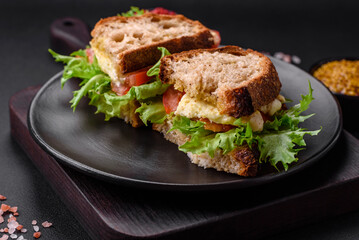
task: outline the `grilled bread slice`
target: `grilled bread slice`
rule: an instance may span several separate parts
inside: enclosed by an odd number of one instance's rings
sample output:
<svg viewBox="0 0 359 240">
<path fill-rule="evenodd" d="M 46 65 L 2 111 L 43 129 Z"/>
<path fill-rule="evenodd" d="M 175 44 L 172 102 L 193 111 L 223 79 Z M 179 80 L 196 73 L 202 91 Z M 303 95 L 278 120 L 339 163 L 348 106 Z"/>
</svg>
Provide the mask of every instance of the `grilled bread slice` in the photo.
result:
<svg viewBox="0 0 359 240">
<path fill-rule="evenodd" d="M 190 20 L 182 15 L 162 15 L 150 13 L 146 13 L 140 16 L 128 17 L 117 16 L 107 18 L 99 21 L 91 33 L 93 38 L 90 43 L 91 46 L 94 51 L 102 70 L 110 76 L 113 81 L 121 81 L 121 77 L 126 73 L 135 71 L 142 68 L 155 64 L 159 59 L 161 54 L 157 47 L 161 46 L 166 48 L 172 53 L 201 48 L 211 48 L 214 44 L 214 38 L 210 30 L 197 21 Z"/>
<path fill-rule="evenodd" d="M 188 153 L 188 157 L 190 158 L 191 162 L 205 168 L 213 168 L 219 171 L 223 171 L 248 177 L 251 176 L 256 176 L 258 169 L 259 164 L 258 160 L 259 156 L 259 152 L 256 150 L 256 146 L 253 146 L 251 151 L 247 144 L 234 149 L 233 151 L 229 153 L 224 155 L 221 150 L 217 150 L 214 157 L 210 157 L 208 153 L 196 154 Z M 172 127 L 171 120 L 167 120 L 162 124 L 153 124 L 152 127 L 153 129 L 162 133 L 166 139 L 178 145 L 182 145 L 189 140 L 189 137 L 177 130 L 175 130 L 168 132 Z"/>
<path fill-rule="evenodd" d="M 161 59 L 160 78 L 164 83 L 174 84 L 175 89 L 184 92 L 188 95 L 193 98 L 201 99 L 211 104 L 216 106 L 221 114 L 225 114 L 237 118 L 250 115 L 261 107 L 270 103 L 278 96 L 281 86 L 278 75 L 274 66 L 269 58 L 260 53 L 250 49 L 246 50 L 236 46 L 228 46 L 216 49 L 199 49 L 170 55 Z"/>
</svg>

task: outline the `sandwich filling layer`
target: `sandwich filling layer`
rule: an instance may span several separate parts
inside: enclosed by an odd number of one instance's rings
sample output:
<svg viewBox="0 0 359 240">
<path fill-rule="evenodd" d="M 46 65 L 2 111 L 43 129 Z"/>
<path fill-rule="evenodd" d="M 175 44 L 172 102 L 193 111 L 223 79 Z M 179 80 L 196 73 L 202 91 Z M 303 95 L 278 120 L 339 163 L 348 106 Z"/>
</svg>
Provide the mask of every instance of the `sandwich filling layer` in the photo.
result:
<svg viewBox="0 0 359 240">
<path fill-rule="evenodd" d="M 186 117 L 192 119 L 197 119 L 206 118 L 215 123 L 222 124 L 226 124 L 233 125 L 237 119 L 233 117 L 226 114 L 221 114 L 217 106 L 200 99 L 191 97 L 187 94 L 184 94 L 177 107 L 177 109 L 174 114 Z M 261 112 L 270 116 L 273 116 L 276 112 L 282 108 L 282 104 L 285 100 L 283 96 L 279 95 L 276 99 L 270 103 L 260 108 L 260 111 L 256 110 L 253 114 L 241 118 L 242 122 L 245 123 L 249 122 L 251 127 L 255 131 L 262 131 L 264 122 Z"/>
</svg>

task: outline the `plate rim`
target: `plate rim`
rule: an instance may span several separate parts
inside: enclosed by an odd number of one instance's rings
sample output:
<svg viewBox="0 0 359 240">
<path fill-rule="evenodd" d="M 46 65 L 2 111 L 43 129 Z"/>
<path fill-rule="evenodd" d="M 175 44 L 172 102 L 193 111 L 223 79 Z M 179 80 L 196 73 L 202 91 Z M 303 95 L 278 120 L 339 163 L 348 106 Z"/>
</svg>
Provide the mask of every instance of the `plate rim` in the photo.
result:
<svg viewBox="0 0 359 240">
<path fill-rule="evenodd" d="M 266 184 L 271 183 L 296 174 L 301 171 L 312 165 L 322 158 L 337 142 L 341 134 L 343 127 L 343 120 L 341 107 L 337 100 L 329 90 L 324 88 L 330 93 L 336 104 L 339 114 L 339 125 L 336 130 L 332 139 L 323 149 L 306 161 L 297 165 L 293 166 L 286 171 L 255 177 L 247 178 L 241 177 L 237 180 L 232 180 L 224 182 L 214 183 L 189 184 L 183 183 L 169 183 L 143 180 L 125 177 L 103 171 L 79 162 L 65 155 L 53 148 L 43 140 L 33 127 L 33 118 L 32 118 L 34 106 L 43 92 L 56 80 L 62 76 L 63 71 L 60 71 L 48 80 L 35 95 L 30 104 L 27 118 L 27 122 L 30 134 L 37 144 L 47 153 L 59 162 L 69 167 L 87 175 L 101 180 L 125 186 L 148 189 L 150 190 L 183 191 L 213 191 L 235 189 L 245 189 Z M 298 68 L 301 71 L 308 74 L 310 74 L 299 68 Z M 294 67 L 293 65 L 289 64 L 289 66 Z M 314 78 L 315 81 L 321 82 Z"/>
</svg>

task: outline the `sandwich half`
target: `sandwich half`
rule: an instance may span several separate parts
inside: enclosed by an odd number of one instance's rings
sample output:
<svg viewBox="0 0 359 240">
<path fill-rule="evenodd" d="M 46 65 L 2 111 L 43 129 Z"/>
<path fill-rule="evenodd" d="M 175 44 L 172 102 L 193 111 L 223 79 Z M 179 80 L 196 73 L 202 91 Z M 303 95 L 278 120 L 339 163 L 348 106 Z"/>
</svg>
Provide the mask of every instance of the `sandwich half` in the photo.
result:
<svg viewBox="0 0 359 240">
<path fill-rule="evenodd" d="M 210 30 L 197 21 L 190 20 L 182 15 L 165 15 L 150 13 L 146 13 L 140 16 L 126 17 L 120 16 L 110 17 L 99 21 L 91 33 L 92 39 L 90 43 L 100 65 L 102 70 L 110 76 L 113 81 L 122 81 L 124 74 L 136 71 L 143 68 L 154 65 L 160 58 L 161 54 L 157 48 L 164 47 L 171 53 L 176 53 L 189 50 L 203 48 L 211 48 L 214 44 L 214 37 Z"/>
<path fill-rule="evenodd" d="M 164 83 L 173 84 L 174 90 L 183 93 L 178 105 L 173 107 L 168 112 L 173 111 L 173 115 L 162 124 L 154 124 L 152 128 L 163 133 L 167 139 L 181 146 L 191 139 L 181 127 L 169 132 L 173 127 L 173 121 L 178 122 L 183 117 L 190 120 L 198 120 L 203 123 L 203 129 L 214 137 L 216 133 L 224 133 L 236 128 L 236 122 L 239 118 L 243 124 L 249 123 L 252 130 L 258 132 L 263 130 L 264 121 L 272 116 L 283 107 L 284 98 L 279 94 L 281 86 L 276 70 L 271 61 L 261 53 L 251 50 L 245 50 L 235 46 L 229 46 L 216 49 L 195 50 L 171 55 L 162 58 L 159 76 Z M 211 155 L 207 152 L 196 154 L 202 151 L 194 150 L 195 153 L 188 151 L 188 155 L 192 162 L 206 168 L 214 168 L 218 170 L 245 176 L 255 176 L 258 170 L 260 153 L 256 144 L 249 145 L 245 143 L 232 149 L 228 154 L 223 154 L 223 150 L 217 148 Z"/>
<path fill-rule="evenodd" d="M 191 20 L 181 15 L 174 14 L 170 11 L 159 11 L 166 12 L 173 15 L 151 13 L 147 11 L 137 9 L 131 16 L 127 13 L 122 16 L 116 16 L 103 19 L 97 23 L 91 33 L 93 38 L 90 42 L 91 48 L 75 52 L 69 57 L 60 55 L 50 50 L 55 59 L 66 64 L 61 82 L 63 86 L 68 79 L 75 77 L 83 79 L 82 85 L 86 85 L 80 90 L 75 92 L 71 107 L 75 109 L 80 99 L 84 96 L 91 98 L 90 105 L 97 106 L 97 111 L 105 114 L 107 120 L 113 117 L 121 118 L 135 127 L 144 125 L 136 111 L 145 100 L 163 94 L 167 87 L 157 80 L 154 75 L 148 77 L 147 72 L 161 57 L 162 53 L 158 51 L 158 47 L 164 47 L 173 53 L 194 49 L 215 47 L 219 45 L 220 38 L 218 32 L 211 30 L 204 26 L 198 21 Z M 137 89 L 129 90 L 133 87 L 138 87 Z"/>
<path fill-rule="evenodd" d="M 71 106 L 74 110 L 82 98 L 86 96 L 90 99 L 89 104 L 97 108 L 96 113 L 103 113 L 106 121 L 113 117 L 121 118 L 135 127 L 152 125 L 152 128 L 164 134 L 165 138 L 179 145 L 179 150 L 186 152 L 193 163 L 203 167 L 245 176 L 256 176 L 261 163 L 269 163 L 277 169 L 288 169 L 289 164 L 297 161 L 298 146 L 306 146 L 303 138 L 304 134 L 315 135 L 320 131 L 306 131 L 297 125 L 312 115 L 300 116 L 308 107 L 312 99 L 312 88 L 301 102 L 289 109 L 284 108 L 284 97 L 279 94 L 281 86 L 276 70 L 269 58 L 258 52 L 234 46 L 214 48 L 219 45 L 219 35 L 205 27 L 197 21 L 190 20 L 181 15 L 168 16 L 161 14 L 146 13 L 130 17 L 117 16 L 104 19 L 97 23 L 92 33 L 91 48 L 74 52 L 71 56 L 64 56 L 49 50 L 56 60 L 66 64 L 61 82 L 63 86 L 72 77 L 82 79 L 79 90 L 75 91 Z"/>
</svg>

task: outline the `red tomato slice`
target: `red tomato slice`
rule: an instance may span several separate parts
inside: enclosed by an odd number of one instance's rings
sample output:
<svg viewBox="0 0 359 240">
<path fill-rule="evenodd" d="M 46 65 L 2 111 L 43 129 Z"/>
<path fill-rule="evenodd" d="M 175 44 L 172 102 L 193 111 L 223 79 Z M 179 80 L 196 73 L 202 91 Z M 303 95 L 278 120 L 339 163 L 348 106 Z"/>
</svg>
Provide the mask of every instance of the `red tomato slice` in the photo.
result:
<svg viewBox="0 0 359 240">
<path fill-rule="evenodd" d="M 263 120 L 264 122 L 269 121 L 273 121 L 273 119 L 270 115 L 260 112 Z"/>
<path fill-rule="evenodd" d="M 126 74 L 124 82 L 124 84 L 131 87 L 134 86 L 139 86 L 143 84 L 148 82 L 152 77 L 147 76 L 147 72 L 149 69 L 149 67 L 145 68 L 144 68 L 137 71 Z"/>
<path fill-rule="evenodd" d="M 157 7 L 150 11 L 151 12 L 157 14 L 171 15 L 175 15 L 177 14 L 173 11 L 171 11 L 161 7 Z"/>
<path fill-rule="evenodd" d="M 92 49 L 93 48 L 88 48 L 84 51 L 86 51 L 87 58 L 90 64 L 91 63 L 92 65 L 94 58 L 94 53 Z"/>
<path fill-rule="evenodd" d="M 113 91 L 118 95 L 120 96 L 125 95 L 129 91 L 132 86 L 139 86 L 143 84 L 148 82 L 151 78 L 152 77 L 147 76 L 147 72 L 149 68 L 150 67 L 147 67 L 134 72 L 129 73 L 124 76 L 124 80 L 123 83 L 118 82 L 112 83 L 114 82 L 111 82 L 111 86 L 112 90 Z"/>
<path fill-rule="evenodd" d="M 116 93 L 116 95 L 121 96 L 125 95 L 126 94 L 127 94 L 131 87 L 124 85 L 119 82 L 113 83 L 115 82 L 111 82 L 111 85 L 112 91 Z"/>
<path fill-rule="evenodd" d="M 216 48 L 220 45 L 221 39 L 220 33 L 216 30 L 213 30 L 212 28 L 211 32 L 214 37 L 214 46 L 213 44 L 212 48 Z"/>
<path fill-rule="evenodd" d="M 175 89 L 173 85 L 171 85 L 166 91 L 163 96 L 163 103 L 166 113 L 168 114 L 172 112 L 175 112 L 177 108 L 180 101 L 184 94 L 184 92 L 181 92 Z"/>
<path fill-rule="evenodd" d="M 205 122 L 204 128 L 207 130 L 210 130 L 214 132 L 226 132 L 234 128 L 235 128 L 235 126 L 224 124 L 219 124 L 211 121 L 207 118 L 200 118 L 200 121 Z"/>
</svg>

